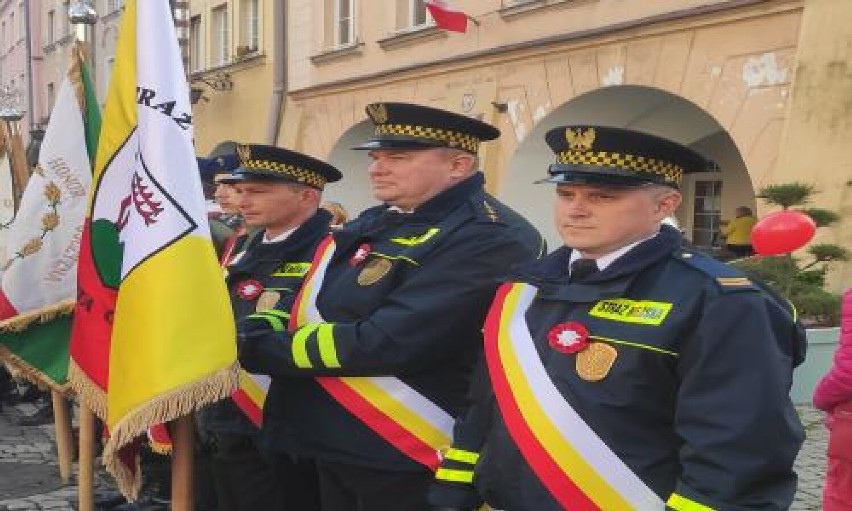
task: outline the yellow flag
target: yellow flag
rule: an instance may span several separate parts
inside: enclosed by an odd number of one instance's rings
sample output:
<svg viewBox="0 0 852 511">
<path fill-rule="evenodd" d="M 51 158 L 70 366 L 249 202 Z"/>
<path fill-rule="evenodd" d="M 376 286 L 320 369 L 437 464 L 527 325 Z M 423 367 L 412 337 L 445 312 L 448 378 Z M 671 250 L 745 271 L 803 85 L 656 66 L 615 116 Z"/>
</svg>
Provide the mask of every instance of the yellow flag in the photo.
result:
<svg viewBox="0 0 852 511">
<path fill-rule="evenodd" d="M 192 122 L 189 97 L 168 0 L 127 1 L 115 59 L 116 64 L 105 107 L 88 221 L 80 261 L 80 297 L 75 315 L 72 375 L 95 392 L 106 379 L 106 419 L 110 434 L 103 459 L 124 494 L 134 498 L 139 489 L 139 475 L 121 451 L 154 424 L 170 421 L 206 404 L 229 396 L 237 385 L 235 331 L 229 299 L 211 241 L 200 180 L 192 143 Z M 97 354 L 108 353 L 108 368 Z"/>
</svg>

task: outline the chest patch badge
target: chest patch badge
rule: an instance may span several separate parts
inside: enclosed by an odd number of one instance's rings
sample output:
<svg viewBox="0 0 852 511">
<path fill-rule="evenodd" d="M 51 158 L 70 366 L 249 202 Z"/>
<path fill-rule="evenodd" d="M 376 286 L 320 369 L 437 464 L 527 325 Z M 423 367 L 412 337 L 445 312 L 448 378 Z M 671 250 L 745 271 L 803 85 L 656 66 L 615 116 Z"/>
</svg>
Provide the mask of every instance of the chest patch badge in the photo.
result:
<svg viewBox="0 0 852 511">
<path fill-rule="evenodd" d="M 357 277 L 357 283 L 362 286 L 369 286 L 374 284 L 384 277 L 389 272 L 393 265 L 392 261 L 380 257 L 376 257 L 369 261 L 364 267 Z"/>
<path fill-rule="evenodd" d="M 273 309 L 278 302 L 280 298 L 281 294 L 276 291 L 263 291 L 260 295 L 257 301 L 256 306 L 256 312 L 259 312 L 267 310 Z"/>
<path fill-rule="evenodd" d="M 359 265 L 365 261 L 371 251 L 371 245 L 367 243 L 363 243 L 363 244 L 359 246 L 355 253 L 352 256 L 349 261 L 350 265 L 354 267 Z"/>
<path fill-rule="evenodd" d="M 557 351 L 567 354 L 571 354 L 579 352 L 588 346 L 589 343 L 588 338 L 589 334 L 588 330 L 583 324 L 576 322 L 567 322 L 555 325 L 548 333 L 548 340 L 551 347 Z"/>
<path fill-rule="evenodd" d="M 259 296 L 263 291 L 263 284 L 257 280 L 251 279 L 237 283 L 236 292 L 239 297 L 245 300 L 253 300 Z"/>
<path fill-rule="evenodd" d="M 578 353 L 576 360 L 576 370 L 579 377 L 587 381 L 594 382 L 603 380 L 609 373 L 617 357 L 617 349 L 608 344 L 600 342 L 592 342 L 583 350 Z"/>
<path fill-rule="evenodd" d="M 609 299 L 597 302 L 589 312 L 590 316 L 627 323 L 659 326 L 663 322 L 673 307 L 673 303 L 623 299 Z"/>
</svg>

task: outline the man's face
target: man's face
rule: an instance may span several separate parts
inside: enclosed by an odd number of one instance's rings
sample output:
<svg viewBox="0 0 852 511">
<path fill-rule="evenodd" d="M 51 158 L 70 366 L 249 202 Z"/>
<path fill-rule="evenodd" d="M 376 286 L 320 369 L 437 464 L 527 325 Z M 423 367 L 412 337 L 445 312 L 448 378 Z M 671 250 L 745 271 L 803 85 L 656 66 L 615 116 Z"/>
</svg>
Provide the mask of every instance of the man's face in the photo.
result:
<svg viewBox="0 0 852 511">
<path fill-rule="evenodd" d="M 237 214 L 239 211 L 237 192 L 234 186 L 230 184 L 223 183 L 216 181 L 216 187 L 213 196 L 223 213 L 228 214 Z M 225 174 L 221 177 L 229 176 L 229 174 Z M 220 176 L 216 176 L 217 180 Z"/>
<path fill-rule="evenodd" d="M 297 226 L 301 221 L 304 210 L 307 190 L 303 187 L 275 181 L 268 181 L 257 180 L 233 184 L 239 195 L 239 210 L 248 226 L 264 228 L 273 235 L 277 235 Z"/>
<path fill-rule="evenodd" d="M 662 219 L 673 213 L 680 203 L 681 195 L 676 190 L 663 187 L 644 187 L 622 188 L 575 184 L 559 184 L 556 189 L 556 199 L 554 207 L 554 217 L 557 228 L 565 244 L 580 251 L 585 257 L 599 257 L 654 234 L 659 228 Z"/>
<path fill-rule="evenodd" d="M 414 209 L 442 191 L 450 187 L 467 175 L 473 164 L 473 157 L 459 152 L 452 153 L 442 149 L 426 149 L 422 150 L 373 150 L 368 153 L 372 160 L 368 169 L 374 197 L 382 202 L 408 210 Z"/>
</svg>

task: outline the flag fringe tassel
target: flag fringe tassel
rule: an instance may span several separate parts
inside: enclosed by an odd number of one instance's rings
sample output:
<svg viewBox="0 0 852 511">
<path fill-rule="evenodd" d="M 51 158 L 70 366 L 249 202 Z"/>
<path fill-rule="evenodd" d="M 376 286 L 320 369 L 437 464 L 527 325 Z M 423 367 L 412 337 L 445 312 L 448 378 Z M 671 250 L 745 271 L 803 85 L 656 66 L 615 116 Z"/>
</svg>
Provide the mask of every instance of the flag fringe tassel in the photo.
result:
<svg viewBox="0 0 852 511">
<path fill-rule="evenodd" d="M 53 320 L 62 315 L 70 315 L 73 311 L 76 304 L 76 300 L 70 299 L 27 312 L 2 321 L 0 321 L 0 332 L 21 332 L 25 330 L 35 323 L 45 323 Z"/>
<path fill-rule="evenodd" d="M 46 388 L 66 396 L 73 394 L 71 386 L 67 382 L 60 384 L 55 381 L 43 372 L 29 364 L 23 359 L 12 352 L 5 346 L 0 343 L 0 362 L 7 364 L 13 376 L 22 378 L 33 383 L 42 389 Z"/>
<path fill-rule="evenodd" d="M 73 358 L 69 361 L 68 378 L 71 386 L 78 396 L 82 405 L 89 407 L 95 415 L 102 421 L 106 421 L 107 403 L 105 391 L 98 386 L 76 363 Z"/>
<path fill-rule="evenodd" d="M 200 380 L 195 381 L 157 397 L 130 412 L 114 426 L 110 430 L 110 436 L 104 449 L 103 461 L 107 471 L 113 475 L 122 494 L 129 500 L 135 501 L 138 497 L 139 485 L 138 476 L 133 474 L 121 463 L 119 451 L 145 433 L 149 427 L 155 424 L 168 422 L 189 414 L 202 407 L 228 397 L 238 387 L 238 364 L 235 363 Z"/>
</svg>

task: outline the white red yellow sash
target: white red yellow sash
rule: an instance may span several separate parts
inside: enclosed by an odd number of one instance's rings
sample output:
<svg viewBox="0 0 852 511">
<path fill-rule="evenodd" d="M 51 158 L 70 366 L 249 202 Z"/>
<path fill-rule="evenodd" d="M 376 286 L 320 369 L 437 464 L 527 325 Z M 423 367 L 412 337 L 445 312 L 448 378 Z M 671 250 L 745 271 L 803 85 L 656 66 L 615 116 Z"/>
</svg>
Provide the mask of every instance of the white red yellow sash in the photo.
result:
<svg viewBox="0 0 852 511">
<path fill-rule="evenodd" d="M 589 510 L 664 510 L 666 505 L 612 451 L 583 420 L 563 397 L 546 372 L 526 323 L 525 313 L 536 294 L 536 288 L 527 284 L 509 283 L 500 287 L 486 321 L 485 334 L 485 349 L 488 368 L 500 411 L 510 435 L 527 462 L 557 502 L 567 509 L 582 511 Z"/>
<path fill-rule="evenodd" d="M 410 458 L 433 470 L 437 469 L 441 460 L 441 452 L 449 448 L 452 436 L 453 418 L 442 409 L 397 378 L 388 376 L 378 377 L 316 377 L 317 382 L 340 404 L 372 430 Z M 318 247 L 315 257 L 291 312 L 290 329 L 294 330 L 307 324 L 325 322 L 315 305 L 328 265 L 336 248 L 331 234 Z"/>
</svg>

